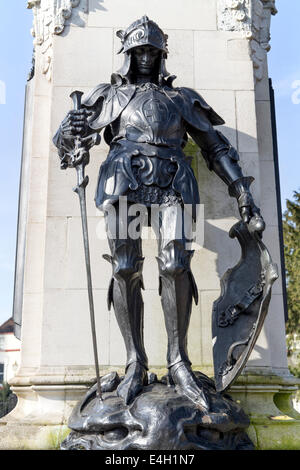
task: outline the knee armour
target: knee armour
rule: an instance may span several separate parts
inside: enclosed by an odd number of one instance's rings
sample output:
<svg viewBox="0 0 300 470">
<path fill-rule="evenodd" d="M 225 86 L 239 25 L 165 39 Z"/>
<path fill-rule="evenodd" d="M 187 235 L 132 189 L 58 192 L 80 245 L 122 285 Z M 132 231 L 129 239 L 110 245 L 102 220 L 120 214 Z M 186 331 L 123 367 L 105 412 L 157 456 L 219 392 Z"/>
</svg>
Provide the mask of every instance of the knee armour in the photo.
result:
<svg viewBox="0 0 300 470">
<path fill-rule="evenodd" d="M 108 292 L 108 308 L 110 309 L 113 302 L 113 287 L 114 281 L 117 281 L 120 285 L 125 287 L 125 289 L 129 289 L 129 293 L 137 286 L 144 289 L 142 273 L 144 257 L 140 256 L 141 253 L 135 243 L 130 243 L 130 239 L 126 240 L 114 240 L 112 252 L 112 256 L 106 254 L 102 257 L 112 264 L 112 276 Z"/>
<path fill-rule="evenodd" d="M 194 250 L 186 250 L 181 240 L 173 240 L 168 243 L 160 252 L 157 258 L 159 269 L 159 274 L 160 278 L 159 283 L 159 296 L 162 292 L 162 278 L 171 281 L 176 281 L 179 277 L 185 273 L 187 273 L 195 303 L 198 304 L 198 293 L 196 284 L 190 267 L 191 259 L 194 253 Z"/>
</svg>

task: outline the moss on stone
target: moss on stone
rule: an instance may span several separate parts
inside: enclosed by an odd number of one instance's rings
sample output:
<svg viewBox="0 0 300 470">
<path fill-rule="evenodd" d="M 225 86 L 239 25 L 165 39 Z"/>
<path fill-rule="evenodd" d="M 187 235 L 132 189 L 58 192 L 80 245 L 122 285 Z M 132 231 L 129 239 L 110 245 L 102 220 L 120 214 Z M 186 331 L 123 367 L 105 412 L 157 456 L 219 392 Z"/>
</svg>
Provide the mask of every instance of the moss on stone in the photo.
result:
<svg viewBox="0 0 300 470">
<path fill-rule="evenodd" d="M 192 139 L 188 139 L 188 141 L 184 149 L 184 152 L 187 157 L 192 157 L 191 162 L 191 166 L 193 170 L 195 176 L 198 182 L 198 163 L 199 157 L 201 153 L 199 148 Z"/>
<path fill-rule="evenodd" d="M 276 422 L 271 422 L 266 420 L 265 424 L 252 424 L 255 430 L 257 438 L 256 446 L 257 450 L 299 450 L 300 446 L 300 421 L 296 422 L 295 420 L 279 420 Z"/>
</svg>

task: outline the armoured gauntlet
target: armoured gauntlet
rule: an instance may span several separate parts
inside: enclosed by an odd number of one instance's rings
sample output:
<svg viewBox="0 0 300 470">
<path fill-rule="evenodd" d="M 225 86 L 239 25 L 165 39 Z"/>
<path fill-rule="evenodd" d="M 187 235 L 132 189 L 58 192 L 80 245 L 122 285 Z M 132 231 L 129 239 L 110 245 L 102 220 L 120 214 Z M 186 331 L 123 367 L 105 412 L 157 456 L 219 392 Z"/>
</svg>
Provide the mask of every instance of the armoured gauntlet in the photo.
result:
<svg viewBox="0 0 300 470">
<path fill-rule="evenodd" d="M 222 133 L 215 130 L 209 134 L 210 142 L 210 146 L 203 153 L 208 165 L 209 169 L 213 170 L 228 186 L 229 195 L 237 199 L 240 214 L 242 219 L 245 223 L 249 223 L 252 217 L 255 216 L 260 219 L 263 225 L 263 221 L 260 215 L 260 210 L 255 204 L 249 188 L 254 179 L 252 176 L 247 177 L 243 176 L 241 168 L 238 162 L 239 160 L 239 156 L 236 150 Z"/>
<path fill-rule="evenodd" d="M 229 195 L 236 198 L 238 203 L 239 210 L 242 220 L 246 223 L 250 222 L 251 217 L 256 215 L 260 217 L 260 210 L 255 204 L 251 193 L 249 188 L 254 179 L 253 177 L 241 177 L 230 184 L 228 188 Z"/>
<path fill-rule="evenodd" d="M 101 139 L 99 134 L 93 131 L 89 128 L 87 118 L 90 113 L 85 109 L 81 109 L 79 110 L 74 110 L 69 112 L 61 124 L 53 139 L 53 143 L 58 149 L 58 154 L 61 160 L 61 168 L 65 169 L 69 167 L 74 167 L 83 161 L 87 164 L 89 160 L 88 157 L 88 152 L 91 147 L 99 144 Z"/>
</svg>

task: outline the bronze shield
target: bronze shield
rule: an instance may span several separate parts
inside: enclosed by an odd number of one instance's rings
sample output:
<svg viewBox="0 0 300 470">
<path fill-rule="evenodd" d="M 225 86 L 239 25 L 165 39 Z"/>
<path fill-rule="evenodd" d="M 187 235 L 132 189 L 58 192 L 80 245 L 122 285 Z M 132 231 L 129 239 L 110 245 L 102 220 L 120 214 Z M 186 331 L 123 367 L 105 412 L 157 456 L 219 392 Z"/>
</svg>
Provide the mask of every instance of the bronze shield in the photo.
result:
<svg viewBox="0 0 300 470">
<path fill-rule="evenodd" d="M 239 263 L 224 274 L 221 280 L 221 295 L 214 303 L 213 307 L 212 324 L 213 351 L 216 390 L 220 392 L 225 391 L 240 374 L 247 361 L 262 328 L 269 306 L 272 285 L 278 277 L 277 266 L 273 264 L 268 250 L 262 241 L 261 232 L 256 231 L 255 222 L 246 224 L 240 220 L 231 229 L 228 235 L 232 238 L 237 238 L 241 246 L 242 254 Z"/>
</svg>

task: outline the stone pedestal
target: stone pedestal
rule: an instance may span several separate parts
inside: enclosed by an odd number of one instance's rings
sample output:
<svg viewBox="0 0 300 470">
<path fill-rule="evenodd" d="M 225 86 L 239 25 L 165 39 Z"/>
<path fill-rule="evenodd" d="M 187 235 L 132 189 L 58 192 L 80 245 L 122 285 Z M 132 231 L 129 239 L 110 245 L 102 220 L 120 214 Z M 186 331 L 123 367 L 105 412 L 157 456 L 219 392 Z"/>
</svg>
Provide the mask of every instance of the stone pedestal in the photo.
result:
<svg viewBox="0 0 300 470">
<path fill-rule="evenodd" d="M 280 266 L 280 243 L 267 65 L 268 35 L 271 14 L 275 12 L 274 1 L 245 0 L 236 5 L 220 0 L 171 0 L 146 2 L 139 0 L 91 0 L 28 1 L 34 13 L 35 56 L 35 75 L 28 84 L 23 157 L 24 169 L 21 185 L 22 207 L 19 224 L 19 240 L 24 240 L 24 250 L 20 254 L 16 287 L 19 300 L 15 305 L 15 318 L 22 318 L 21 334 L 22 348 L 21 366 L 11 384 L 19 399 L 16 409 L 1 421 L 0 431 L 2 448 L 53 448 L 65 436 L 67 420 L 73 406 L 95 379 L 90 331 L 78 197 L 71 191 L 77 177 L 72 170 L 61 171 L 52 138 L 60 122 L 72 106 L 69 95 L 75 88 L 86 92 L 100 82 L 109 82 L 111 73 L 119 68 L 123 58 L 116 55 L 120 42 L 114 33 L 145 13 L 160 25 L 169 36 L 169 57 L 167 64 L 169 72 L 177 74 L 176 86 L 186 86 L 196 89 L 227 122 L 222 130 L 239 152 L 244 173 L 254 175 L 253 193 L 267 224 L 264 240 L 275 262 Z M 251 437 L 255 435 L 258 448 L 282 448 L 299 446 L 300 437 L 297 417 L 288 405 L 288 398 L 296 389 L 296 380 L 288 374 L 286 354 L 282 278 L 275 283 L 267 320 L 244 374 L 231 389 L 252 417 Z M 204 246 L 195 252 L 192 267 L 199 290 L 199 306 L 194 306 L 189 334 L 189 353 L 195 368 L 212 376 L 211 318 L 212 303 L 219 296 L 221 275 L 238 261 L 240 254 L 237 242 L 228 238 L 228 231 L 238 218 L 236 202 L 229 198 L 225 184 L 208 170 L 201 156 L 197 160 L 196 170 L 205 217 L 204 230 Z M 125 361 L 123 342 L 113 312 L 107 312 L 106 293 L 111 272 L 101 254 L 108 252 L 102 214 L 96 210 L 93 200 L 99 165 L 106 158 L 108 147 L 103 143 L 91 151 L 91 162 L 87 169 L 90 181 L 87 191 L 88 211 L 96 317 L 101 374 L 114 370 L 122 371 Z M 167 341 L 158 291 L 158 276 L 155 240 L 144 240 L 145 318 L 145 342 L 151 368 L 161 376 L 164 372 Z M 282 429 L 293 429 L 293 437 L 288 445 Z"/>
<path fill-rule="evenodd" d="M 292 401 L 292 397 L 296 392 L 299 386 L 299 380 L 288 373 L 288 371 L 279 375 L 271 371 L 257 367 L 252 369 L 248 368 L 245 372 L 230 389 L 231 396 L 239 403 L 250 418 L 251 424 L 248 430 L 248 434 L 258 450 L 295 450 L 299 449 L 300 421 L 300 415 L 295 409 Z"/>
</svg>

